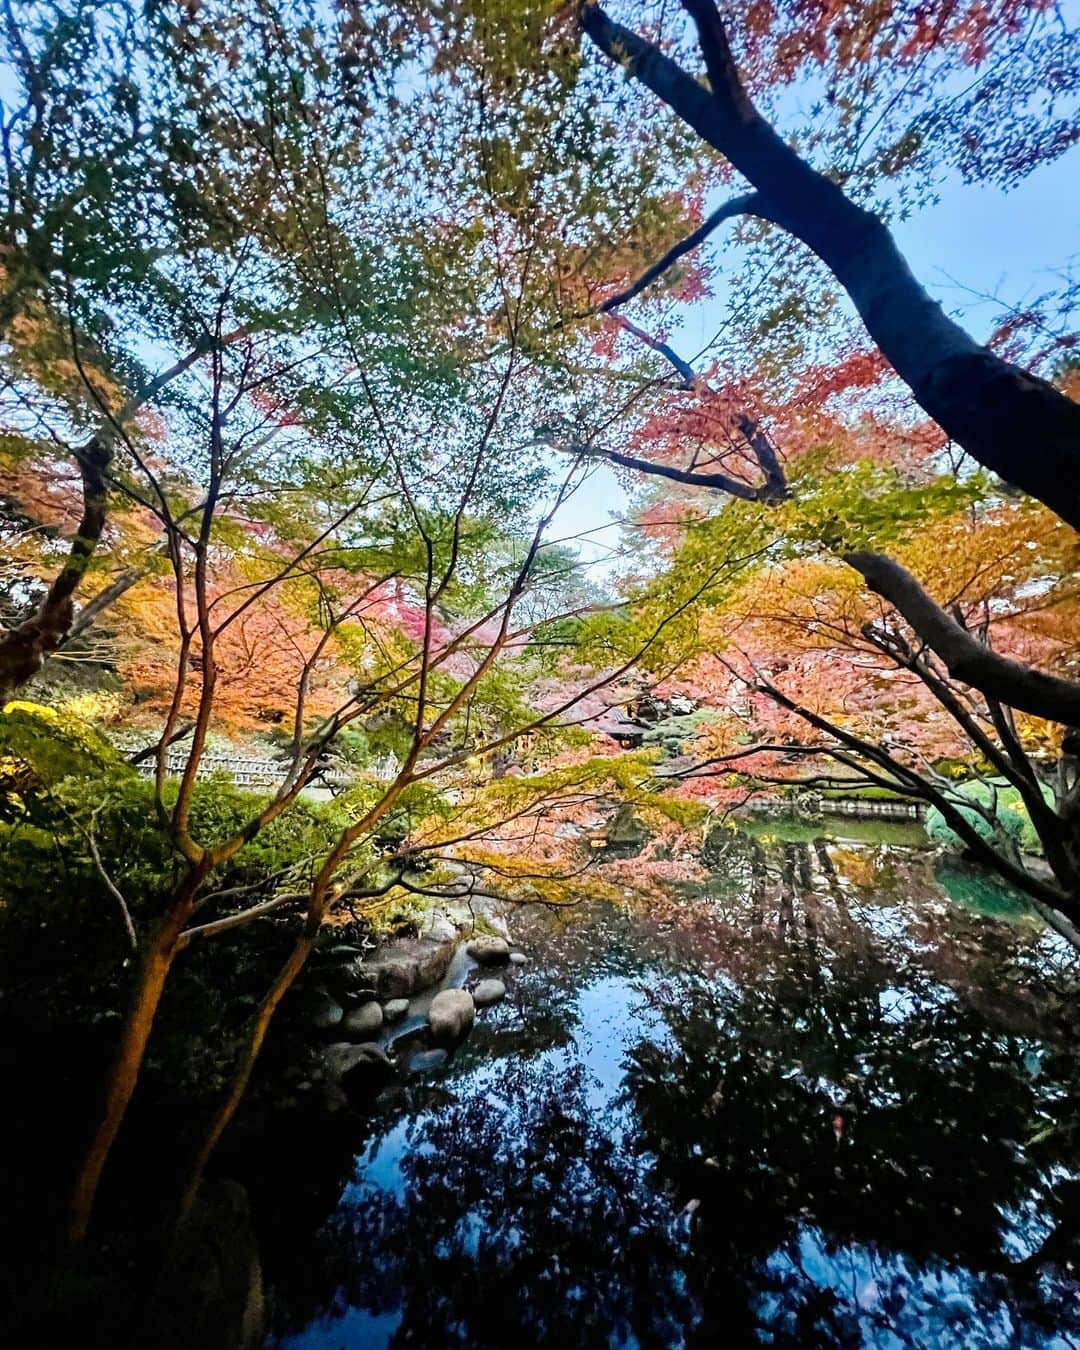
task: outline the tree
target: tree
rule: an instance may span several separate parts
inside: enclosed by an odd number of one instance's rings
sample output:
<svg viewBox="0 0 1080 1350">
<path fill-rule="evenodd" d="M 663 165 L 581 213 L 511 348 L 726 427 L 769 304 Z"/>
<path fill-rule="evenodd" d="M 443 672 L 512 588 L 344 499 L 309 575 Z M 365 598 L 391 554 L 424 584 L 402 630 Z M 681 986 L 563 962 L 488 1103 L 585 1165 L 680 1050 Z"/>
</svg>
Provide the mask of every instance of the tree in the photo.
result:
<svg viewBox="0 0 1080 1350">
<path fill-rule="evenodd" d="M 793 783 L 834 791 L 884 790 L 930 803 L 969 850 L 1026 892 L 1052 925 L 1077 943 L 1077 780 L 1073 742 L 1079 688 L 1072 679 L 1038 669 L 1043 664 L 1072 673 L 1076 653 L 1071 631 L 1075 542 L 1067 525 L 1000 496 L 976 476 L 955 477 L 931 429 L 894 423 L 885 407 L 864 404 L 881 380 L 883 366 L 858 352 L 830 369 L 807 372 L 783 401 L 767 401 L 742 382 L 701 379 L 671 347 L 631 324 L 621 330 L 665 358 L 681 388 L 640 421 L 631 438 L 632 454 L 602 447 L 598 454 L 666 485 L 638 522 L 662 544 L 662 566 L 691 572 L 710 556 L 753 558 L 741 591 L 724 595 L 719 613 L 684 651 L 683 691 L 725 712 L 714 731 L 695 739 L 704 764 L 686 770 L 691 778 Z M 1012 793 L 1053 873 L 1052 881 L 1021 855 L 1010 814 L 999 809 L 1003 793 Z M 937 772 L 937 761 L 962 760 L 990 783 L 985 794 Z M 711 512 L 701 489 L 730 499 Z M 937 598 L 914 578 L 917 571 L 932 579 Z M 868 602 L 866 588 L 887 603 Z"/>
<path fill-rule="evenodd" d="M 852 201 L 838 182 L 810 166 L 758 112 L 742 80 L 724 21 L 713 0 L 683 0 L 694 23 L 708 85 L 688 74 L 655 44 L 613 20 L 592 0 L 579 10 L 583 31 L 606 56 L 621 63 L 751 184 L 753 195 L 739 197 L 709 217 L 712 227 L 738 215 L 754 215 L 790 233 L 823 261 L 848 294 L 879 349 L 928 415 L 979 463 L 1040 500 L 1076 528 L 1080 528 L 1080 408 L 1049 383 L 1002 360 L 949 319 L 914 278 L 880 215 Z M 1025 451 L 1033 437 L 1040 447 L 1038 456 Z"/>
<path fill-rule="evenodd" d="M 1073 682 L 1035 670 L 1029 663 L 1069 668 L 1075 663 L 1074 545 L 1067 529 L 1026 504 L 995 504 L 929 518 L 932 492 L 914 493 L 915 529 L 903 529 L 904 490 L 874 492 L 876 532 L 857 518 L 842 528 L 890 540 L 890 557 L 871 551 L 828 550 L 794 542 L 817 509 L 824 511 L 810 528 L 820 538 L 840 529 L 836 497 L 826 489 L 815 505 L 804 477 L 797 506 L 802 524 L 783 530 L 739 593 L 717 610 L 700 635 L 700 656 L 683 675 L 683 689 L 716 710 L 712 724 L 698 729 L 693 748 L 701 761 L 684 771 L 694 780 L 709 777 L 830 792 L 884 792 L 929 803 L 972 853 L 1029 894 L 1051 922 L 1075 942 L 1076 905 L 1076 771 L 1068 700 L 1076 695 Z M 891 587 L 883 604 L 860 583 L 892 570 L 922 609 L 893 608 Z M 1004 802 L 1031 821 L 1032 841 L 1051 867 L 1053 882 L 1024 856 Z M 739 523 L 696 522 L 713 545 Z M 914 580 L 908 564 L 928 577 L 936 598 Z M 973 798 L 970 780 L 982 777 L 991 787 Z M 1039 691 L 1026 700 L 1023 691 L 1034 683 Z M 841 492 L 852 487 L 851 470 Z"/>
<path fill-rule="evenodd" d="M 590 472 L 588 460 L 573 464 L 550 485 L 550 505 L 536 519 L 535 494 L 551 477 L 544 465 L 522 463 L 519 479 L 508 483 L 501 452 L 529 398 L 552 399 L 549 382 L 537 387 L 518 373 L 517 295 L 504 300 L 508 349 L 462 363 L 457 375 L 466 394 L 448 433 L 445 398 L 435 425 L 401 399 L 393 373 L 359 365 L 360 325 L 347 313 L 315 352 L 298 352 L 275 332 L 217 342 L 248 279 L 242 270 L 215 295 L 206 323 L 214 336 L 202 397 L 171 422 L 166 455 L 152 463 L 132 449 L 126 489 L 159 523 L 171 577 L 154 584 L 168 606 L 135 615 L 159 667 L 172 660 L 171 684 L 159 680 L 151 808 L 171 863 L 169 880 L 136 930 L 137 964 L 101 1118 L 77 1177 L 68 1231 L 73 1243 L 84 1239 L 100 1179 L 132 1098 L 165 989 L 181 953 L 274 912 L 300 911 L 296 944 L 257 1008 L 234 1077 L 195 1164 L 191 1193 L 212 1150 L 236 1110 L 278 1004 L 300 972 L 334 907 L 407 894 L 444 893 L 415 875 L 425 854 L 476 839 L 580 786 L 581 768 L 560 779 L 510 780 L 452 818 L 455 828 L 417 838 L 415 825 L 441 810 L 442 794 L 465 763 L 546 731 L 558 743 L 558 724 L 577 702 L 620 677 L 672 619 L 696 603 L 716 578 L 711 575 L 669 585 L 594 639 L 605 661 L 585 666 L 564 695 L 538 711 L 525 683 L 532 663 L 546 675 L 553 667 L 546 636 L 596 606 L 574 595 L 570 612 L 551 603 L 551 573 L 539 563 L 552 514 Z M 256 889 L 229 884 L 227 869 L 247 848 L 295 810 L 327 752 L 357 731 L 369 747 L 392 740 L 399 762 L 391 779 L 361 780 L 345 823 L 305 872 Z M 277 791 L 240 818 L 200 825 L 198 780 L 214 730 L 236 726 L 238 697 L 266 708 L 270 693 L 249 674 L 270 645 L 278 711 L 288 706 L 288 734 Z M 169 781 L 167 751 L 182 731 L 186 750 L 177 782 Z M 406 821 L 402 842 L 388 852 L 379 843 L 383 830 L 400 816 Z M 339 400 L 344 378 L 359 368 L 358 397 Z M 123 909 L 124 895 L 102 858 L 100 876 Z M 266 406 L 267 385 L 289 399 Z M 428 392 L 413 371 L 414 390 Z"/>
<path fill-rule="evenodd" d="M 618 182 L 626 157 L 589 167 L 577 152 L 588 117 L 558 79 L 527 99 L 503 70 L 466 89 L 447 52 L 429 62 L 428 35 L 383 6 L 370 22 L 353 7 L 206 5 L 137 15 L 102 0 L 91 5 L 37 4 L 2 11 L 3 57 L 13 85 L 2 115 L 5 176 L 1 336 L 7 372 L 4 455 L 39 474 L 60 466 L 73 504 L 68 558 L 49 579 L 35 578 L 35 604 L 0 639 L 0 690 L 8 697 L 66 640 L 131 462 L 152 426 L 200 399 L 200 384 L 217 350 L 254 335 L 275 335 L 296 360 L 334 324 L 356 324 L 357 366 L 371 365 L 406 398 L 424 387 L 413 408 L 418 423 L 454 423 L 455 374 L 493 339 L 507 341 L 502 299 L 527 279 L 519 322 L 554 391 L 566 388 L 558 353 L 566 341 L 552 320 L 590 276 L 612 266 L 611 221 L 662 248 L 682 229 L 687 215 L 663 171 L 653 170 L 648 191 Z M 207 290 L 227 290 L 235 302 L 226 324 L 213 334 L 205 324 Z M 363 407 L 348 381 L 319 395 L 325 405 Z M 267 410 L 287 403 L 287 373 L 276 390 L 264 389 Z M 56 548 L 39 558 L 47 577 L 57 566 Z M 577 65 L 569 47 L 561 54 L 565 76 Z M 564 207 L 583 188 L 588 194 L 567 216 Z"/>
</svg>

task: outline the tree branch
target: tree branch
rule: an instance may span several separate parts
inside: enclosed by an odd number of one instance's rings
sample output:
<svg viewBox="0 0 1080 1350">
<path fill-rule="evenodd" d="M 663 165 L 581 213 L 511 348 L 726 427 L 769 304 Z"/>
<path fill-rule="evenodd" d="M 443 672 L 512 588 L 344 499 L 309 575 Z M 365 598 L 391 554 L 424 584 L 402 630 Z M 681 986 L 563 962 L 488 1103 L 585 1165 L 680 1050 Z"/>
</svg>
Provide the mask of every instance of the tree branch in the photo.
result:
<svg viewBox="0 0 1080 1350">
<path fill-rule="evenodd" d="M 1074 727 L 1080 727 L 1080 684 L 1034 670 L 983 645 L 933 600 L 914 577 L 898 563 L 878 553 L 854 552 L 844 555 L 844 561 L 861 575 L 869 588 L 892 604 L 948 669 L 951 676 L 979 690 L 986 697 L 1040 717 Z"/>
<path fill-rule="evenodd" d="M 721 472 L 701 473 L 652 462 L 615 451 L 601 451 L 601 457 L 621 466 L 643 473 L 698 487 L 717 489 L 746 501 L 759 501 L 772 500 L 765 492 L 764 487 L 754 487 Z"/>
<path fill-rule="evenodd" d="M 1063 519 L 1080 530 L 1080 406 L 1044 380 L 1008 363 L 980 344 L 947 315 L 914 276 L 882 218 L 848 198 L 841 186 L 806 162 L 757 111 L 740 80 L 719 11 L 712 0 L 682 0 L 696 24 L 711 87 L 707 87 L 643 37 L 610 19 L 594 0 L 585 0 L 578 11 L 583 31 L 605 55 L 628 70 L 735 167 L 757 191 L 760 201 L 755 213 L 782 227 L 812 250 L 846 290 L 874 341 L 929 416 L 978 462 L 1045 503 Z"/>
<path fill-rule="evenodd" d="M 727 201 L 710 213 L 694 231 L 670 249 L 627 288 L 586 312 L 582 317 L 609 313 L 635 298 L 650 286 L 680 259 L 695 249 L 721 224 L 739 215 L 746 214 L 756 214 L 760 199 L 757 193 L 748 193 Z"/>
</svg>

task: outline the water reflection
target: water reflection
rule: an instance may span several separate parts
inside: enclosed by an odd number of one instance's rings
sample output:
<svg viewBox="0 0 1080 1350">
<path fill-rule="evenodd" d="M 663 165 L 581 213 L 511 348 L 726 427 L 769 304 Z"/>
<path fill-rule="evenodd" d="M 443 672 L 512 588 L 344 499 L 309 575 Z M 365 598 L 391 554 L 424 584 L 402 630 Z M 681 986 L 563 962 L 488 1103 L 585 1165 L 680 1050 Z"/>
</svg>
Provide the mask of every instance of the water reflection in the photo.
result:
<svg viewBox="0 0 1080 1350">
<path fill-rule="evenodd" d="M 716 883 L 681 898 L 678 924 L 669 913 L 522 920 L 535 959 L 441 1074 L 386 1103 L 318 1237 L 317 1260 L 299 1259 L 282 1232 L 267 1248 L 279 1346 L 693 1346 L 763 1342 L 775 1345 L 1068 1346 L 1079 1332 L 1071 1219 L 1080 1208 L 1075 983 L 1053 942 L 1025 920 L 1009 925 L 950 907 L 919 852 L 764 838 L 728 857 Z"/>
</svg>

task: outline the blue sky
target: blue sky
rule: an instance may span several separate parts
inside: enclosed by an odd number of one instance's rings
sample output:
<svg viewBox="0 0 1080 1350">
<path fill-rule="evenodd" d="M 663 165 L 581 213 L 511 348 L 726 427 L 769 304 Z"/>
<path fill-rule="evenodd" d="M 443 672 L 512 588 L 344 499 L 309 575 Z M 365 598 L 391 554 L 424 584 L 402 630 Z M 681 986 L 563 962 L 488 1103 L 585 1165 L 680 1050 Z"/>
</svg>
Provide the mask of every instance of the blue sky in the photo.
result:
<svg viewBox="0 0 1080 1350">
<path fill-rule="evenodd" d="M 1021 304 L 1053 287 L 1053 271 L 1080 257 L 1080 147 L 1074 147 L 1068 154 L 1036 171 L 1007 194 L 996 186 L 968 185 L 955 178 L 942 185 L 938 202 L 896 226 L 894 233 L 915 274 L 951 312 L 958 312 L 969 331 L 983 339 L 1002 313 L 990 302 L 978 303 L 969 292 L 990 293 L 1011 304 Z M 560 512 L 551 535 L 571 535 L 606 525 L 612 512 L 617 515 L 625 509 L 627 496 L 612 471 L 602 467 Z M 707 303 L 688 314 L 682 328 L 684 350 L 691 351 L 704 347 L 720 324 L 715 306 Z M 612 529 L 593 535 L 594 546 L 582 545 L 583 557 L 595 558 L 603 570 L 604 544 L 615 545 L 618 531 Z"/>
</svg>

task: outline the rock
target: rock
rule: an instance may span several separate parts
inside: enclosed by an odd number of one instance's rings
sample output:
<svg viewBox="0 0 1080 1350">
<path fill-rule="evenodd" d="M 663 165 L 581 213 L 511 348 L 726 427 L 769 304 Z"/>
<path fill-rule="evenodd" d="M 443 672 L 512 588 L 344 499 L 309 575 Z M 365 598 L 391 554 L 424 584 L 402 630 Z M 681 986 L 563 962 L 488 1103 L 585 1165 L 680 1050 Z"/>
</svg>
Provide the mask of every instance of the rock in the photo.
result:
<svg viewBox="0 0 1080 1350">
<path fill-rule="evenodd" d="M 409 1008 L 409 1001 L 406 997 L 388 1001 L 383 1007 L 383 1017 L 386 1022 L 392 1022 L 399 1021 L 407 1015 Z"/>
<path fill-rule="evenodd" d="M 358 957 L 362 958 L 364 954 L 364 949 L 354 944 L 344 943 L 336 943 L 323 949 L 328 956 L 357 958 Z"/>
<path fill-rule="evenodd" d="M 466 945 L 466 953 L 482 965 L 496 964 L 507 960 L 509 956 L 509 945 L 505 938 L 485 935 L 475 938 Z"/>
<path fill-rule="evenodd" d="M 453 942 L 457 939 L 457 930 L 453 924 L 445 915 L 437 913 L 429 917 L 421 932 L 421 937 L 442 943 Z"/>
<path fill-rule="evenodd" d="M 395 999 L 408 996 L 437 982 L 446 971 L 454 952 L 454 943 L 439 943 L 424 939 L 411 939 L 393 943 L 363 967 L 381 999 Z"/>
<path fill-rule="evenodd" d="M 374 1039 L 383 1026 L 384 1015 L 382 1007 L 376 1002 L 372 1001 L 350 1011 L 344 1016 L 341 1026 L 342 1032 L 347 1039 L 353 1041 L 366 1041 Z"/>
<path fill-rule="evenodd" d="M 503 999 L 506 994 L 506 988 L 502 981 L 495 979 L 486 979 L 479 982 L 472 992 L 473 1001 L 476 1007 L 480 1008 L 489 1006 Z"/>
<path fill-rule="evenodd" d="M 500 914 L 489 911 L 485 915 L 488 925 L 493 929 L 495 933 L 501 937 L 509 944 L 512 940 L 509 928 L 505 920 Z"/>
<path fill-rule="evenodd" d="M 438 1045 L 453 1045 L 471 1028 L 475 1015 L 475 1007 L 472 995 L 464 989 L 447 989 L 436 994 L 432 1001 L 428 1015 L 431 1037 Z"/>
<path fill-rule="evenodd" d="M 371 1101 L 394 1077 L 394 1065 L 384 1050 L 374 1043 L 351 1044 L 346 1042 L 337 1042 L 327 1047 L 324 1059 L 329 1080 L 327 1087 L 328 1105 L 333 1097 L 335 1088 L 343 1092 L 351 1104 L 364 1105 Z"/>
<path fill-rule="evenodd" d="M 331 986 L 332 994 L 340 1001 L 348 1002 L 365 1001 L 375 997 L 377 992 L 376 981 L 372 978 L 364 964 L 358 962 L 349 964 L 342 964 L 325 973 L 326 983 Z"/>
<path fill-rule="evenodd" d="M 418 1073 L 435 1069 L 446 1063 L 449 1057 L 447 1049 L 436 1048 L 416 1054 L 409 1061 L 408 1068 L 410 1073 Z"/>
<path fill-rule="evenodd" d="M 528 959 L 524 953 L 518 952 L 511 952 L 509 956 L 510 963 L 520 966 L 525 964 Z"/>
<path fill-rule="evenodd" d="M 471 901 L 455 900 L 447 899 L 441 907 L 442 912 L 450 923 L 454 925 L 456 931 L 466 928 L 471 928 L 475 921 L 475 913 Z"/>
<path fill-rule="evenodd" d="M 327 1079 L 332 1082 L 342 1082 L 348 1074 L 358 1067 L 365 1067 L 381 1069 L 394 1067 L 388 1056 L 382 1048 L 371 1042 L 356 1044 L 348 1042 L 334 1042 L 326 1047 L 323 1059 Z"/>
<path fill-rule="evenodd" d="M 342 1022 L 344 1014 L 342 1007 L 333 999 L 328 996 L 323 996 L 313 1003 L 309 1016 L 310 1023 L 315 1029 L 324 1031 L 333 1029 Z"/>
<path fill-rule="evenodd" d="M 377 979 L 377 992 L 383 996 L 407 996 L 419 988 L 421 983 L 416 960 L 405 954 L 400 954 L 381 961 L 373 971 Z"/>
<path fill-rule="evenodd" d="M 322 1110 L 332 1114 L 345 1109 L 349 1106 L 348 1098 L 340 1086 L 335 1082 L 326 1082 L 321 1085 L 320 1093 Z"/>
</svg>

